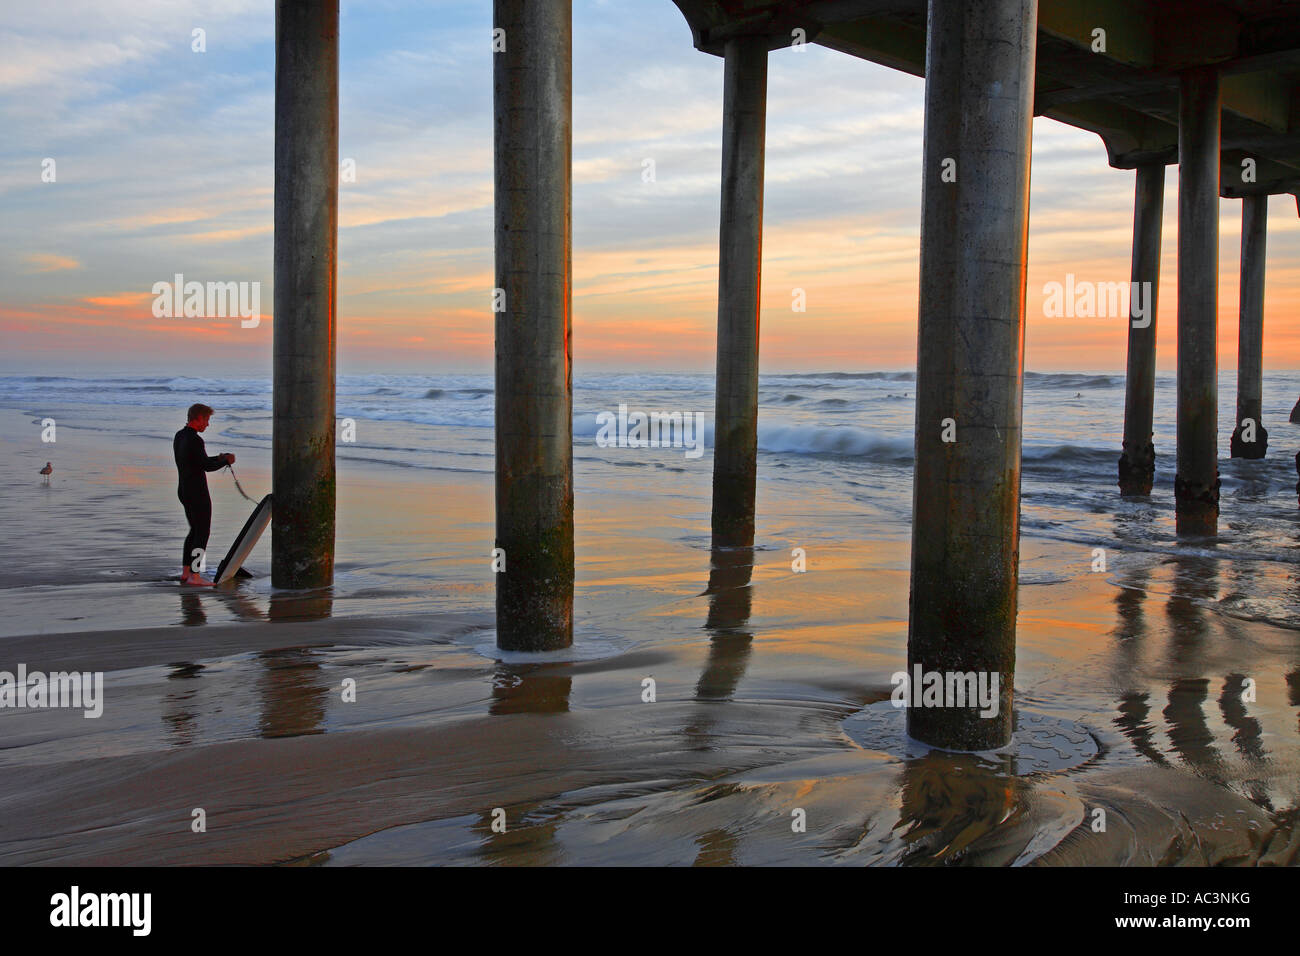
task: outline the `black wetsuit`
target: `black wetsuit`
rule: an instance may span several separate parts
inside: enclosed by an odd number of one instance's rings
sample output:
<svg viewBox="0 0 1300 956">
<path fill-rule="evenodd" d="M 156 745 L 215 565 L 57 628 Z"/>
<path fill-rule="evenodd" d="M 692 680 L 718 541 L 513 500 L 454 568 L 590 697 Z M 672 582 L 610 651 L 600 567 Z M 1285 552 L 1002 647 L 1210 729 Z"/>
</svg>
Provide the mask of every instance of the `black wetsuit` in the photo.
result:
<svg viewBox="0 0 1300 956">
<path fill-rule="evenodd" d="M 206 549 L 210 532 L 211 502 L 206 479 L 206 472 L 215 471 L 226 465 L 224 456 L 208 456 L 200 434 L 187 424 L 174 437 L 174 455 L 179 474 L 178 496 L 184 508 L 190 531 L 185 539 L 182 565 L 190 569 L 196 559 L 194 549 Z"/>
</svg>

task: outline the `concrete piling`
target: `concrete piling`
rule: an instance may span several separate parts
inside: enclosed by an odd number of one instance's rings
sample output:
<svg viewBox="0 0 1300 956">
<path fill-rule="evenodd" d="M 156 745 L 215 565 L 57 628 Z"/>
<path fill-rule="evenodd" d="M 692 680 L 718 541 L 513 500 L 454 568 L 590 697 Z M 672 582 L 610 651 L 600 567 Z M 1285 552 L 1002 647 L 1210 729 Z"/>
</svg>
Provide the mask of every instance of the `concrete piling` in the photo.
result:
<svg viewBox="0 0 1300 956">
<path fill-rule="evenodd" d="M 505 571 L 497 573 L 497 645 L 506 650 L 536 651 L 563 648 L 572 644 L 574 560 L 573 523 L 571 317 L 571 161 L 572 121 L 571 0 L 494 0 L 494 22 L 505 47 L 494 52 L 495 165 L 495 275 L 505 299 L 496 315 L 495 408 L 496 547 L 505 551 Z"/>
<path fill-rule="evenodd" d="M 338 125 L 338 0 L 277 0 L 276 17 L 274 205 L 273 453 L 272 584 L 278 588 L 320 588 L 332 583 L 335 530 L 335 429 Z"/>
<path fill-rule="evenodd" d="M 1195 67 L 1180 76 L 1179 125 L 1178 331 L 1176 523 L 1178 534 L 1215 535 L 1219 508 L 1219 483 L 1217 461 L 1217 300 L 1221 101 L 1219 76 L 1215 67 Z"/>
<path fill-rule="evenodd" d="M 1265 193 L 1243 196 L 1240 274 L 1238 376 L 1236 411 L 1236 425 L 1231 440 L 1231 456 L 1235 458 L 1260 459 L 1266 457 L 1268 434 L 1262 423 L 1262 368 L 1263 314 L 1268 197 Z"/>
<path fill-rule="evenodd" d="M 1119 463 L 1119 486 L 1123 495 L 1150 495 L 1154 479 L 1155 455 L 1153 436 L 1157 312 L 1165 171 L 1164 164 L 1154 163 L 1137 167 L 1136 174 L 1126 385 L 1123 450 Z M 1134 306 L 1141 303 L 1143 315 L 1139 316 Z"/>
<path fill-rule="evenodd" d="M 962 4 L 932 0 L 928 13 L 916 421 L 908 671 L 997 675 L 997 714 L 985 717 L 971 705 L 910 706 L 907 725 L 912 738 L 947 749 L 980 750 L 1004 746 L 1011 739 L 1017 601 L 1024 321 L 1031 134 L 1035 69 L 1037 0 L 971 0 Z"/>
<path fill-rule="evenodd" d="M 714 547 L 749 547 L 754 541 L 759 366 L 758 362 L 768 40 L 761 36 L 740 36 L 726 41 L 725 53 L 715 425 L 712 513 L 712 536 Z"/>
</svg>

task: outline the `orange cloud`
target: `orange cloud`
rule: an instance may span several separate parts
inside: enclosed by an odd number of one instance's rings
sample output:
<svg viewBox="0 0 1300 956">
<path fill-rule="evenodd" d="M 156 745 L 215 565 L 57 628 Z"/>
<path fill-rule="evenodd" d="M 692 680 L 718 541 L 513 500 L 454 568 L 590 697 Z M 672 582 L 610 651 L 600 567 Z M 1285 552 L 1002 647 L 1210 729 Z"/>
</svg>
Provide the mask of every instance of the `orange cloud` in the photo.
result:
<svg viewBox="0 0 1300 956">
<path fill-rule="evenodd" d="M 31 273 L 45 273 L 57 271 L 80 269 L 83 267 L 81 262 L 74 258 L 47 253 L 30 253 L 24 258 L 30 267 L 27 271 Z"/>
</svg>

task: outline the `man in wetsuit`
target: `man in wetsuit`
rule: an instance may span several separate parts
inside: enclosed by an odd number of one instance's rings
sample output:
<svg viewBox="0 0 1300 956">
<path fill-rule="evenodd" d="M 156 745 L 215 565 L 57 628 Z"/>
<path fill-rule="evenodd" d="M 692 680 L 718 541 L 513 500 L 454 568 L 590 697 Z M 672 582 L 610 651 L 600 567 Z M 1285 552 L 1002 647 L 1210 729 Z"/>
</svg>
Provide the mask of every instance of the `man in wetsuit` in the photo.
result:
<svg viewBox="0 0 1300 956">
<path fill-rule="evenodd" d="M 203 577 L 199 571 L 210 533 L 211 503 L 205 474 L 235 462 L 235 456 L 230 453 L 207 457 L 203 439 L 198 435 L 207 428 L 213 408 L 197 402 L 188 409 L 186 426 L 176 433 L 173 444 L 175 460 L 179 475 L 178 496 L 184 508 L 190 531 L 185 539 L 181 580 L 182 584 L 211 586 L 213 582 Z"/>
</svg>

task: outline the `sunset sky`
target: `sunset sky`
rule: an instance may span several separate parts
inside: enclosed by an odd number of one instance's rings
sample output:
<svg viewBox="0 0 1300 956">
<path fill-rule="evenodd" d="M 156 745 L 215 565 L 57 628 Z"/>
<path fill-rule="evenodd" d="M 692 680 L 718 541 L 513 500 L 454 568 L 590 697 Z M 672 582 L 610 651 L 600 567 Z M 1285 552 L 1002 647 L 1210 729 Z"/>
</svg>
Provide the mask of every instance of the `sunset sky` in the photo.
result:
<svg viewBox="0 0 1300 956">
<path fill-rule="evenodd" d="M 273 1 L 58 0 L 8 6 L 0 34 L 0 302 L 1 372 L 143 371 L 211 376 L 269 372 L 271 353 L 274 23 Z M 345 2 L 341 19 L 341 157 L 356 160 L 357 182 L 340 185 L 339 350 L 341 371 L 492 371 L 492 79 L 490 1 Z M 671 0 L 574 0 L 574 368 L 709 371 L 714 363 L 723 60 L 693 50 L 687 25 Z M 915 364 L 924 81 L 815 46 L 772 53 L 769 78 L 761 355 L 764 371 L 896 369 Z M 1125 320 L 1045 318 L 1043 284 L 1063 280 L 1128 281 L 1134 173 L 1109 168 L 1100 138 L 1040 117 L 1034 124 L 1026 365 L 1031 370 L 1116 370 L 1124 368 Z M 1300 368 L 1300 224 L 1293 196 L 1270 200 L 1264 360 L 1266 369 Z M 154 318 L 152 286 L 180 272 L 189 280 L 261 282 L 262 322 L 242 329 L 238 319 Z M 1240 202 L 1222 200 L 1220 255 L 1220 362 L 1235 368 Z M 1168 170 L 1159 317 L 1161 370 L 1172 370 L 1175 344 L 1177 172 Z M 806 290 L 807 312 L 791 311 L 794 288 Z M 195 27 L 206 30 L 206 53 L 190 49 Z M 42 160 L 55 159 L 57 181 L 42 182 Z M 645 159 L 654 159 L 656 182 L 641 181 Z"/>
</svg>

